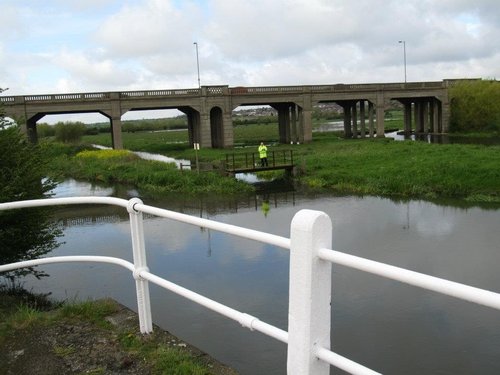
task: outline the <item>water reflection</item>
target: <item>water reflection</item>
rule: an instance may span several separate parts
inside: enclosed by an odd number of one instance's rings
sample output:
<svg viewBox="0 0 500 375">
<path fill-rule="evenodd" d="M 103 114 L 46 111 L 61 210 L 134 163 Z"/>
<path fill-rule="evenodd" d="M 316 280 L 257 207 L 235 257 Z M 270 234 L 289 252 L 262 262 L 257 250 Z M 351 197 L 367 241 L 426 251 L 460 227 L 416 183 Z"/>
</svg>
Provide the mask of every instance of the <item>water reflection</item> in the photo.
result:
<svg viewBox="0 0 500 375">
<path fill-rule="evenodd" d="M 169 157 L 164 155 L 151 153 L 147 152 L 137 151 L 130 151 L 145 160 L 149 160 L 158 161 L 166 163 L 174 163 L 178 169 L 191 169 L 191 161 L 184 159 L 177 159 Z M 110 149 L 112 148 L 100 145 L 94 144 L 92 146 L 98 149 Z"/>
<path fill-rule="evenodd" d="M 342 121 L 332 121 L 325 123 L 313 128 L 313 132 L 322 132 L 339 131 L 343 131 L 344 129 L 344 122 Z"/>
<path fill-rule="evenodd" d="M 500 145 L 500 137 L 477 137 L 455 136 L 451 134 L 406 134 L 400 131 L 395 131 L 384 134 L 386 137 L 391 138 L 398 141 L 403 140 L 414 140 L 421 141 L 429 143 L 446 144 L 470 144 L 493 145 Z"/>
<path fill-rule="evenodd" d="M 95 184 L 91 184 L 87 182 L 78 181 L 74 179 L 67 179 L 56 186 L 50 193 L 52 196 L 60 198 L 64 197 L 81 196 L 111 196 L 114 192 L 114 188 L 101 186 Z"/>
<path fill-rule="evenodd" d="M 292 218 L 298 210 L 305 208 L 325 211 L 333 220 L 333 249 L 495 291 L 500 291 L 500 274 L 497 270 L 500 259 L 500 210 L 471 207 L 463 208 L 420 201 L 399 202 L 375 197 L 306 196 L 291 192 L 275 192 L 233 201 L 208 197 L 198 200 L 172 196 L 145 203 L 288 237 Z M 500 374 L 499 312 L 338 266 L 333 266 L 332 344 L 335 351 L 385 374 Z M 156 274 L 283 329 L 287 328 L 289 254 L 285 250 L 156 217 L 147 217 L 144 224 L 149 267 Z M 286 346 L 263 335 L 243 329 L 239 325 L 159 288 L 152 288 L 151 295 L 154 322 L 233 367 L 243 374 L 286 374 Z M 110 296 L 135 310 L 134 281 L 127 272 L 105 265 L 72 265 L 50 265 L 51 279 L 27 283 L 36 291 L 52 291 L 55 298 L 78 297 L 82 299 Z M 126 214 L 119 213 L 119 221 L 94 220 L 68 226 L 65 230 L 65 243 L 53 255 L 94 254 L 132 258 L 130 234 Z M 111 217 L 116 214 L 112 207 L 95 207 L 94 217 Z M 79 217 L 74 209 L 64 214 Z M 266 213 L 263 206 L 267 201 L 270 206 Z"/>
<path fill-rule="evenodd" d="M 399 141 L 406 140 L 415 140 L 429 143 L 446 144 L 470 144 L 493 145 L 500 145 L 500 137 L 476 137 L 448 134 L 417 134 L 413 133 L 407 134 L 402 131 L 396 130 L 396 131 L 385 132 L 385 137 Z M 324 132 L 343 131 L 344 129 L 343 121 L 330 121 L 313 128 L 313 132 Z"/>
</svg>

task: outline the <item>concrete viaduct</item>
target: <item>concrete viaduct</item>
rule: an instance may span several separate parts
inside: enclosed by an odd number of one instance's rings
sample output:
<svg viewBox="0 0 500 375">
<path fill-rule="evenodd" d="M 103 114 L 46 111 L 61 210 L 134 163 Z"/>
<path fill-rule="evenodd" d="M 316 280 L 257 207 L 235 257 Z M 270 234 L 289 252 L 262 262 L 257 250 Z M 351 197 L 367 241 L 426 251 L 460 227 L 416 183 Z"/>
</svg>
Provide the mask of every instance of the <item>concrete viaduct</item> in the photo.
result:
<svg viewBox="0 0 500 375">
<path fill-rule="evenodd" d="M 121 133 L 121 117 L 129 110 L 178 109 L 187 115 L 189 140 L 190 144 L 199 143 L 200 147 L 219 148 L 232 147 L 234 143 L 233 136 L 232 111 L 239 106 L 256 105 L 269 105 L 278 111 L 279 139 L 281 143 L 299 142 L 306 143 L 312 141 L 312 111 L 314 106 L 323 103 L 336 103 L 344 108 L 344 129 L 346 137 L 384 137 L 384 116 L 391 100 L 399 101 L 404 107 L 404 132 L 427 133 L 447 133 L 449 126 L 449 108 L 448 89 L 453 81 L 445 80 L 435 82 L 353 84 L 253 87 L 203 86 L 198 89 L 176 89 L 168 90 L 57 94 L 16 96 L 0 96 L 6 115 L 19 122 L 32 141 L 37 141 L 36 123 L 46 115 L 98 112 L 110 119 L 113 148 L 118 149 L 123 147 Z"/>
</svg>

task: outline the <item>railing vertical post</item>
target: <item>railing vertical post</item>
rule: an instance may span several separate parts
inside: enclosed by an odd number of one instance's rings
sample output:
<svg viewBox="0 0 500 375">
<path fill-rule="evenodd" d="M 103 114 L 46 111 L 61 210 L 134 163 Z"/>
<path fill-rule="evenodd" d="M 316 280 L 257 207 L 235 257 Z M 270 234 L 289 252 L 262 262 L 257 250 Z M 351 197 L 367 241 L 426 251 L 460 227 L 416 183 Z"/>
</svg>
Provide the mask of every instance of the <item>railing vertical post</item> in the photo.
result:
<svg viewBox="0 0 500 375">
<path fill-rule="evenodd" d="M 139 273 L 144 270 L 148 271 L 146 257 L 143 224 L 143 217 L 142 212 L 136 211 L 134 208 L 135 204 L 142 204 L 141 200 L 137 198 L 134 198 L 128 201 L 127 211 L 129 212 L 133 251 L 133 259 L 135 268 L 134 273 L 134 277 L 136 285 L 137 304 L 140 328 L 141 333 L 150 333 L 153 331 L 152 326 L 152 320 L 149 289 L 148 281 L 141 278 Z"/>
<path fill-rule="evenodd" d="M 331 248 L 331 241 L 332 225 L 329 216 L 322 212 L 310 210 L 301 210 L 294 217 L 291 223 L 290 273 L 288 330 L 289 335 L 287 361 L 287 373 L 305 375 L 329 375 L 330 365 L 318 359 L 315 354 L 317 348 L 330 348 L 331 307 L 331 263 L 318 258 L 318 250 L 322 248 Z"/>
</svg>

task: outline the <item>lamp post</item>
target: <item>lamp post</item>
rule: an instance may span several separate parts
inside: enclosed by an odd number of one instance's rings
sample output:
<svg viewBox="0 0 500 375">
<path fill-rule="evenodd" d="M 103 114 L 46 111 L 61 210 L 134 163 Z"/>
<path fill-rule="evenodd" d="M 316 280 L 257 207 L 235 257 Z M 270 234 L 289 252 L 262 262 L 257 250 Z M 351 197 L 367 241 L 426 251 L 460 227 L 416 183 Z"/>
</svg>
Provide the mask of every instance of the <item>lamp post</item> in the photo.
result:
<svg viewBox="0 0 500 375">
<path fill-rule="evenodd" d="M 406 44 L 404 40 L 400 40 L 399 42 L 401 45 L 401 43 L 403 44 L 404 60 L 404 81 L 406 84 L 407 80 L 406 65 Z"/>
<path fill-rule="evenodd" d="M 200 77 L 199 61 L 198 48 L 198 43 L 196 42 L 192 43 L 195 45 L 196 51 L 197 69 L 198 82 L 199 88 L 201 88 Z"/>
</svg>

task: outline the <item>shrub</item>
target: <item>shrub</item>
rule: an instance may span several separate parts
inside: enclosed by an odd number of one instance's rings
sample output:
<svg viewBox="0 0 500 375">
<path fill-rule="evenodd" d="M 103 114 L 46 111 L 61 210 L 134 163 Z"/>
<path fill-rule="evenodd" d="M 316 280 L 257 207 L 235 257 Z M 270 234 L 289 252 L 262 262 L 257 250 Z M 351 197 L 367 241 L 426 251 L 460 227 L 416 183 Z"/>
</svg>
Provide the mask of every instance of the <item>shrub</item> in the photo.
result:
<svg viewBox="0 0 500 375">
<path fill-rule="evenodd" d="M 81 137 L 85 134 L 86 130 L 85 124 L 78 122 L 74 123 L 70 122 L 59 122 L 54 125 L 55 131 L 55 136 L 56 140 L 65 143 L 77 143 L 81 141 Z"/>
<path fill-rule="evenodd" d="M 468 80 L 466 81 L 457 81 L 450 89 L 451 108 L 450 125 L 451 132 L 483 132 L 500 131 L 500 82 L 493 80 Z"/>
<path fill-rule="evenodd" d="M 49 168 L 49 160 L 44 156 L 40 147 L 29 143 L 18 127 L 10 127 L 0 131 L 0 202 L 46 198 L 54 186 L 53 182 L 49 179 L 45 178 L 46 172 Z M 60 233 L 57 223 L 50 219 L 47 209 L 29 209 L 0 211 L 0 241 L 1 245 L 0 258 L 0 264 L 35 259 L 47 253 L 57 246 L 56 238 Z M 43 271 L 37 271 L 31 267 L 0 274 L 0 281 L 2 277 L 12 281 L 18 276 L 31 273 L 37 277 L 46 275 Z"/>
<path fill-rule="evenodd" d="M 37 125 L 37 134 L 39 138 L 51 137 L 55 136 L 55 127 L 50 125 L 46 123 L 42 123 Z"/>
</svg>

